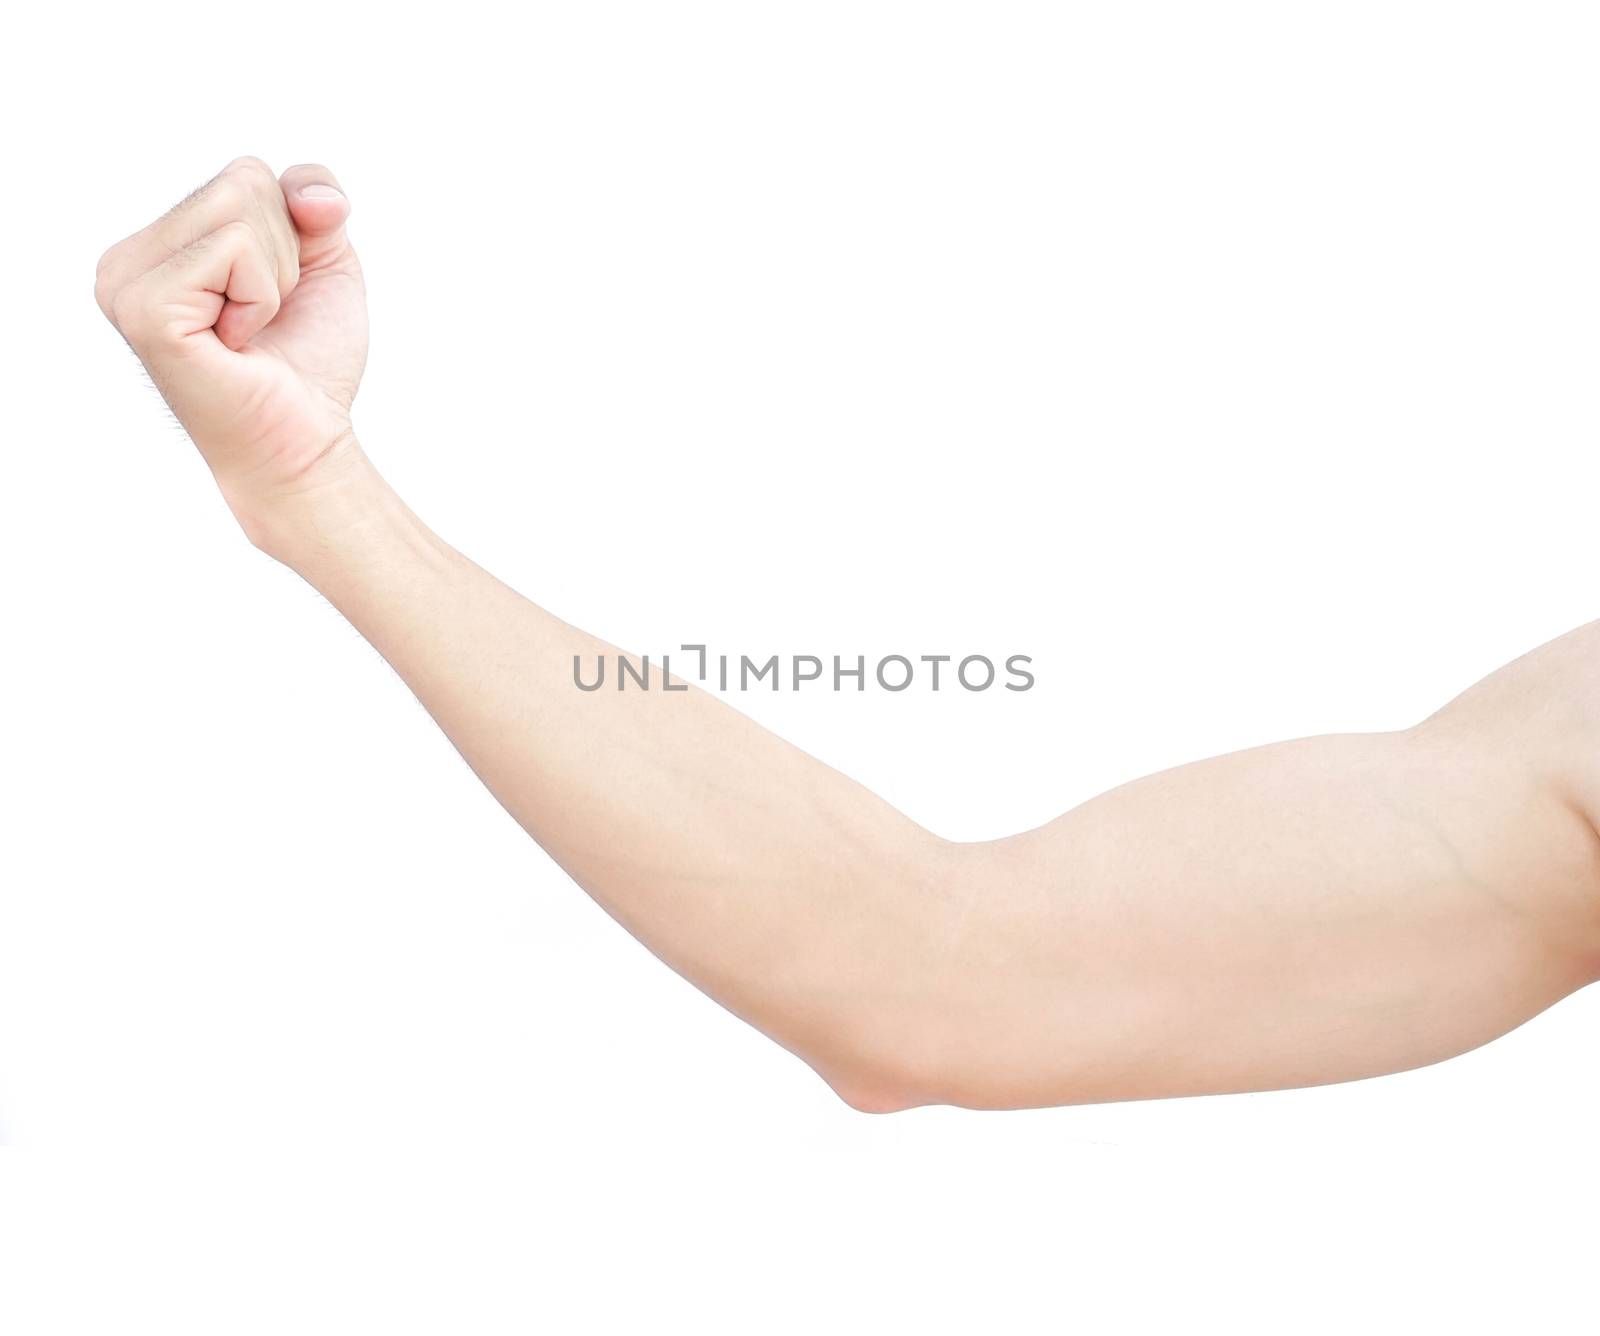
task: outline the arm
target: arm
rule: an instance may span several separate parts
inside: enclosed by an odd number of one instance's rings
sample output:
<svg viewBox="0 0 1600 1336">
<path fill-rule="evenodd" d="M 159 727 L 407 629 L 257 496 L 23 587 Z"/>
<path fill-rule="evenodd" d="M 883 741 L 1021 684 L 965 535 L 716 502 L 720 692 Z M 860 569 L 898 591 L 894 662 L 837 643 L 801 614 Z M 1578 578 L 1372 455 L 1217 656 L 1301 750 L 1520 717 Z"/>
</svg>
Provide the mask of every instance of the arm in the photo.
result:
<svg viewBox="0 0 1600 1336">
<path fill-rule="evenodd" d="M 390 661 L 510 813 L 612 915 L 680 973 L 807 1061 L 853 1105 L 879 1110 L 935 1101 L 994 1107 L 1252 1089 L 1355 1078 L 1433 1061 L 1490 1039 L 1600 974 L 1600 846 L 1592 821 L 1600 706 L 1600 627 L 1587 628 L 1510 666 L 1417 728 L 1397 734 L 1303 740 L 1202 762 L 1117 789 L 1034 831 L 996 842 L 953 844 L 927 833 L 873 795 L 699 691 L 578 692 L 571 661 L 607 648 L 513 593 L 432 535 L 381 480 L 351 433 L 347 414 L 366 348 L 359 271 L 342 227 L 347 208 L 323 168 L 294 168 L 280 181 L 245 159 L 177 211 L 107 253 L 96 290 L 196 441 L 251 540 L 319 588 Z"/>
</svg>

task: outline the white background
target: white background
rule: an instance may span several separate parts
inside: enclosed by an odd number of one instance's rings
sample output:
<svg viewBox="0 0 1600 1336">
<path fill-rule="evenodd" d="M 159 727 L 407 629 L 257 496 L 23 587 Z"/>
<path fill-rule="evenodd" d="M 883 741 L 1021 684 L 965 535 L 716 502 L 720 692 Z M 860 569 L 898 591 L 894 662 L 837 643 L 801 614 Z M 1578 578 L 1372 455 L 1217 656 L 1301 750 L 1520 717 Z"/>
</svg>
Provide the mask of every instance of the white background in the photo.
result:
<svg viewBox="0 0 1600 1336">
<path fill-rule="evenodd" d="M 0 1244 L 10 1333 L 1175 1331 L 1593 1330 L 1600 995 L 1579 995 L 1491 1047 L 1434 1069 L 1338 1089 L 1001 1115 L 934 1109 L 876 1119 L 849 1112 L 805 1068 L 676 979 L 585 900 L 491 801 L 388 668 L 312 592 L 239 539 L 202 466 L 89 296 L 95 258 L 239 154 L 332 164 L 353 198 L 375 329 L 356 425 L 371 455 L 433 527 L 551 610 L 640 652 L 693 640 L 748 653 L 1031 653 L 1033 692 L 738 696 L 737 705 L 948 836 L 1020 830 L 1139 772 L 1284 736 L 1407 725 L 1504 660 L 1597 614 L 1600 41 L 1584 4 L 767 5 L 141 5 L 13 19 L 5 40 L 4 464 L 6 860 L 0 918 Z"/>
</svg>

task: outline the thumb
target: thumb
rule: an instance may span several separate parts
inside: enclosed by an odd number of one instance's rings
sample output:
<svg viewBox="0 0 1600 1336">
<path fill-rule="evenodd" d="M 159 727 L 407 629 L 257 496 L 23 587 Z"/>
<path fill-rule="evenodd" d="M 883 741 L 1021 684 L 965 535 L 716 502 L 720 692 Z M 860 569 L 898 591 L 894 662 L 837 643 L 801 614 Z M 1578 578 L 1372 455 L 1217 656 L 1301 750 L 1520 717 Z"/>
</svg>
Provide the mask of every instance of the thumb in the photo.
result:
<svg viewBox="0 0 1600 1336">
<path fill-rule="evenodd" d="M 335 263 L 351 251 L 344 226 L 350 212 L 350 204 L 334 176 L 326 167 L 316 164 L 302 164 L 287 169 L 279 179 L 289 213 L 299 236 L 301 273 Z"/>
</svg>

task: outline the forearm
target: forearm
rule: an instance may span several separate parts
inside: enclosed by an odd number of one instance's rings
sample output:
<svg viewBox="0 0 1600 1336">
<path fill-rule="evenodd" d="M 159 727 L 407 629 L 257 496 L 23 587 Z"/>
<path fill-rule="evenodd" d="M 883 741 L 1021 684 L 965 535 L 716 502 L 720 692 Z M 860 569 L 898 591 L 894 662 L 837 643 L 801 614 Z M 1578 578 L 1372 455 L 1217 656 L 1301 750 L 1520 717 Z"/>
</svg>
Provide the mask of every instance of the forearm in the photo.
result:
<svg viewBox="0 0 1600 1336">
<path fill-rule="evenodd" d="M 572 664 L 617 651 L 522 598 L 431 534 L 354 449 L 316 490 L 253 525 L 256 541 L 320 590 L 391 663 L 506 809 L 587 892 L 657 955 L 728 1007 L 798 1053 L 843 1091 L 865 1083 L 856 1070 L 871 1065 L 857 1019 L 866 1007 L 882 1020 L 898 997 L 916 996 L 927 971 L 928 933 L 938 930 L 939 867 L 949 848 L 866 790 L 693 687 L 663 691 L 657 664 L 651 689 L 578 690 Z"/>
</svg>

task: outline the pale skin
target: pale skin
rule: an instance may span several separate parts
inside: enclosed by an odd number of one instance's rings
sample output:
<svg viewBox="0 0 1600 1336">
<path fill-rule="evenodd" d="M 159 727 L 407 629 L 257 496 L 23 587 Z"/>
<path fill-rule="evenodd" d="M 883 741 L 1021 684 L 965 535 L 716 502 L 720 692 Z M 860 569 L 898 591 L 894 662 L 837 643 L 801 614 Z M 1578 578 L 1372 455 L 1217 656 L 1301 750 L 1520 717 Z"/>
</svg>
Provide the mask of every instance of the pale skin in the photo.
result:
<svg viewBox="0 0 1600 1336">
<path fill-rule="evenodd" d="M 379 476 L 352 430 L 350 412 L 367 353 L 362 273 L 344 228 L 350 205 L 327 168 L 301 165 L 278 176 L 257 159 L 243 157 L 161 219 L 110 249 L 100 261 L 95 295 L 196 443 L 249 540 L 318 588 L 393 665 L 502 804 L 583 889 L 675 970 L 808 1063 L 851 1106 L 880 1113 L 934 1102 L 994 1109 L 1265 1089 L 1356 1079 L 1436 1062 L 1497 1037 L 1600 974 L 1600 622 L 1527 654 L 1406 731 L 1298 740 L 1195 763 L 1115 789 L 1037 829 L 1000 840 L 958 844 L 929 833 L 865 789 L 700 691 L 578 692 L 572 657 L 616 652 L 511 591 L 431 533 Z"/>
</svg>

